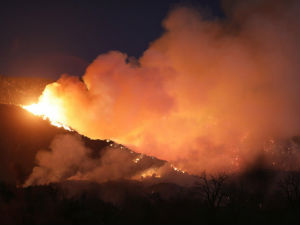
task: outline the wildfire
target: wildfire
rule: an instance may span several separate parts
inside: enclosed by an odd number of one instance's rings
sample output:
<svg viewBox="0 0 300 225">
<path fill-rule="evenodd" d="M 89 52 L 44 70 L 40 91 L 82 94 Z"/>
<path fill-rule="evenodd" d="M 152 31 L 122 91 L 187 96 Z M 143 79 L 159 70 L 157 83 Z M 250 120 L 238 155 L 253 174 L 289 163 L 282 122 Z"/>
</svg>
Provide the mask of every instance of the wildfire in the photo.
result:
<svg viewBox="0 0 300 225">
<path fill-rule="evenodd" d="M 176 167 L 172 164 L 171 163 L 171 168 L 175 171 L 182 173 L 184 173 L 186 172 Z"/>
<path fill-rule="evenodd" d="M 58 99 L 54 97 L 52 92 L 46 88 L 43 93 L 40 97 L 38 103 L 36 103 L 29 105 L 22 105 L 22 109 L 23 108 L 35 115 L 38 116 L 42 117 L 44 120 L 48 119 L 52 125 L 57 127 L 61 127 L 67 130 L 71 131 L 72 129 L 63 122 L 61 121 L 65 121 L 63 109 L 62 105 L 58 101 Z"/>
<path fill-rule="evenodd" d="M 145 171 L 141 174 L 141 178 L 152 177 L 160 178 L 161 176 L 159 173 L 158 169 L 156 168 L 151 168 Z"/>
<path fill-rule="evenodd" d="M 132 161 L 135 163 L 137 163 L 143 158 L 143 154 L 140 155 Z"/>
<path fill-rule="evenodd" d="M 67 130 L 71 131 L 72 129 L 66 125 L 60 122 L 59 121 L 60 113 L 57 107 L 39 102 L 40 103 L 35 103 L 30 105 L 22 106 L 22 108 L 23 108 L 35 115 L 38 116 L 42 117 L 44 120 L 48 119 L 52 125 L 57 127 L 61 127 Z"/>
</svg>

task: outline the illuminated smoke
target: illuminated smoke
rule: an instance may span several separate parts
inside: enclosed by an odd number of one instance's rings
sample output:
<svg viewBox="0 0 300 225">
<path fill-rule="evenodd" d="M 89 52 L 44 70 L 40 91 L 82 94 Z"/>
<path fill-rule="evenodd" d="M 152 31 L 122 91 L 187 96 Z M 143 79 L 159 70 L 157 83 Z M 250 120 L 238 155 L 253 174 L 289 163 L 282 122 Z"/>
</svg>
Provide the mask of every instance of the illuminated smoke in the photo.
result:
<svg viewBox="0 0 300 225">
<path fill-rule="evenodd" d="M 24 186 L 38 185 L 42 185 L 69 180 L 81 180 L 101 183 L 108 181 L 122 179 L 129 179 L 140 180 L 148 178 L 162 178 L 162 181 L 168 181 L 188 184 L 195 180 L 191 177 L 180 177 L 184 172 L 166 162 L 155 159 L 139 154 L 133 152 L 120 145 L 113 144 L 106 148 L 101 150 L 99 157 L 92 157 L 92 150 L 86 147 L 80 135 L 65 134 L 63 135 L 57 135 L 52 141 L 48 150 L 41 150 L 37 153 L 36 158 L 37 165 L 34 167 L 32 172 L 24 184 Z"/>
<path fill-rule="evenodd" d="M 194 173 L 204 171 L 237 170 L 242 168 L 263 151 L 264 141 L 272 139 L 284 139 L 300 134 L 299 119 L 300 115 L 299 42 L 299 6 L 297 1 L 240 1 L 233 4 L 224 4 L 226 17 L 222 19 L 204 20 L 196 10 L 182 7 L 174 9 L 162 23 L 166 31 L 158 40 L 154 41 L 141 57 L 135 62 L 129 60 L 126 54 L 116 51 L 100 55 L 88 66 L 82 79 L 75 77 L 64 75 L 56 82 L 47 86 L 44 92 L 52 92 L 51 96 L 58 101 L 64 115 L 62 123 L 91 138 L 110 139 L 143 153 L 171 161 L 175 166 Z"/>
</svg>

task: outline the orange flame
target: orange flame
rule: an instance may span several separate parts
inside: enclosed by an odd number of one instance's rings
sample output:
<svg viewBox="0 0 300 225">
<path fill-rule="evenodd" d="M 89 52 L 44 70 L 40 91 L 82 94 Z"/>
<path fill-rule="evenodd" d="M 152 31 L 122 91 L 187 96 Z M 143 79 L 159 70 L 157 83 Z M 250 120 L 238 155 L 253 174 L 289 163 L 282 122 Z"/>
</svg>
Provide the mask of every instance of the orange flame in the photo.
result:
<svg viewBox="0 0 300 225">
<path fill-rule="evenodd" d="M 64 117 L 63 106 L 62 108 L 60 103 L 59 105 L 58 99 L 54 97 L 52 93 L 46 88 L 43 94 L 40 98 L 38 103 L 36 103 L 29 105 L 22 105 L 22 109 L 23 108 L 35 115 L 38 116 L 42 117 L 44 120 L 48 119 L 52 125 L 61 128 L 61 127 L 69 131 L 73 130 L 63 122 L 61 121 L 65 121 Z"/>
</svg>

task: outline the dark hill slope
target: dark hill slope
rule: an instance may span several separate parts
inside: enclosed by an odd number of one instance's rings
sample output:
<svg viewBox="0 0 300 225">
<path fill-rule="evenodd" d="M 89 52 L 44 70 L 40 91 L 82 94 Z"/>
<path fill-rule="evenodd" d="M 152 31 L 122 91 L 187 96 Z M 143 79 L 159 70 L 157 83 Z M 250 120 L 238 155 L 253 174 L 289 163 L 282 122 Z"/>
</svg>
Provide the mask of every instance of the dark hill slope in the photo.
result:
<svg viewBox="0 0 300 225">
<path fill-rule="evenodd" d="M 20 107 L 15 105 L 0 104 L 0 181 L 8 182 L 12 184 L 22 184 L 29 175 L 35 165 L 35 156 L 38 151 L 42 149 L 48 149 L 51 142 L 56 135 L 63 134 L 77 134 L 75 131 L 71 132 L 51 125 L 48 121 L 33 115 Z M 87 147 L 91 147 L 96 152 L 109 144 L 105 141 L 97 140 L 91 140 L 86 137 L 82 137 L 83 140 Z"/>
<path fill-rule="evenodd" d="M 53 126 L 47 121 L 28 112 L 22 108 L 16 105 L 0 104 L 0 181 L 14 185 L 22 185 L 31 173 L 36 163 L 35 157 L 39 150 L 50 150 L 49 147 L 52 142 L 57 135 L 68 134 L 79 135 L 76 131 L 69 131 Z M 129 177 L 137 173 L 153 166 L 158 167 L 163 165 L 165 161 L 143 155 L 143 158 L 138 165 L 132 160 L 141 155 L 127 148 L 112 141 L 100 140 L 92 140 L 87 137 L 80 135 L 83 144 L 90 150 L 88 157 L 91 159 L 98 159 L 102 157 L 102 153 L 105 147 L 109 146 L 110 148 L 105 152 L 111 151 L 115 158 L 110 158 L 110 163 L 118 164 L 118 154 L 125 155 L 126 160 L 120 160 L 128 169 L 124 178 Z"/>
<path fill-rule="evenodd" d="M 38 150 L 47 148 L 55 135 L 67 132 L 63 129 L 60 129 L 50 125 L 49 122 L 33 115 L 20 107 L 14 105 L 0 104 L 0 176 L 0 180 L 18 184 L 23 182 L 26 177 L 30 174 L 34 164 L 35 155 Z"/>
</svg>

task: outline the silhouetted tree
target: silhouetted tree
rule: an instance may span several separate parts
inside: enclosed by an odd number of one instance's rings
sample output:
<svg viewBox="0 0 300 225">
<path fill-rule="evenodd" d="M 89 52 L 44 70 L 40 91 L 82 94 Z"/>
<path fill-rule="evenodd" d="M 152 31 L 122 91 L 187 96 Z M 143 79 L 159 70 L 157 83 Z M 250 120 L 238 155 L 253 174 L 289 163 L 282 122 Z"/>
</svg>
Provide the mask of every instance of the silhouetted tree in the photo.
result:
<svg viewBox="0 0 300 225">
<path fill-rule="evenodd" d="M 216 175 L 212 175 L 206 176 L 208 175 L 204 172 L 200 178 L 199 182 L 196 182 L 196 187 L 199 191 L 202 196 L 202 197 L 209 207 L 213 209 L 219 208 L 222 201 L 226 195 L 225 186 L 226 180 L 227 182 L 228 177 L 225 173 L 221 173 Z"/>
<path fill-rule="evenodd" d="M 299 172 L 292 172 L 279 181 L 279 187 L 287 201 L 292 207 L 298 206 L 299 208 L 300 181 Z"/>
</svg>

